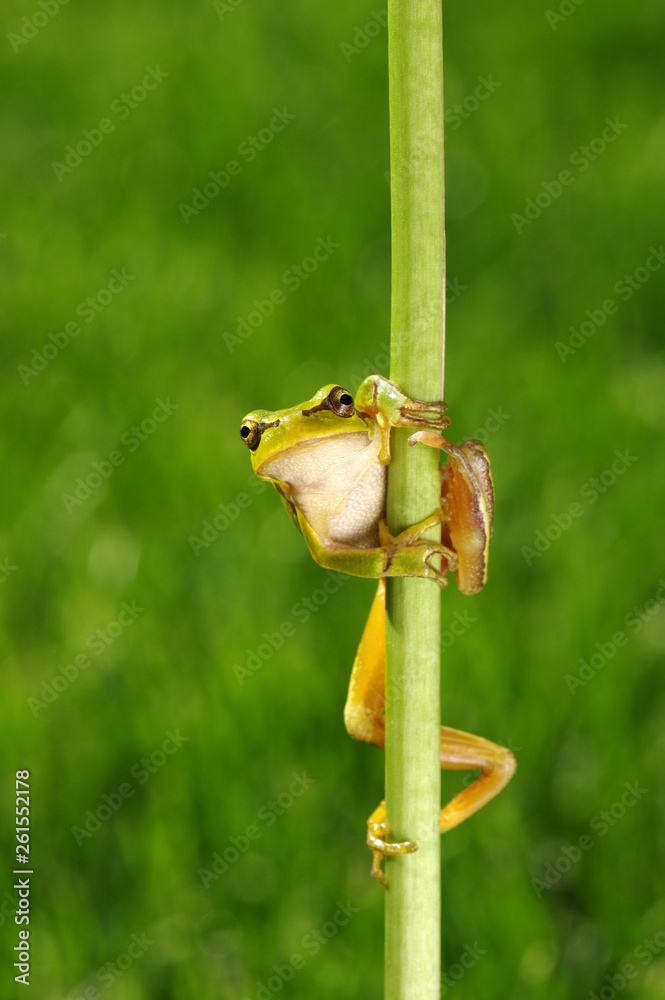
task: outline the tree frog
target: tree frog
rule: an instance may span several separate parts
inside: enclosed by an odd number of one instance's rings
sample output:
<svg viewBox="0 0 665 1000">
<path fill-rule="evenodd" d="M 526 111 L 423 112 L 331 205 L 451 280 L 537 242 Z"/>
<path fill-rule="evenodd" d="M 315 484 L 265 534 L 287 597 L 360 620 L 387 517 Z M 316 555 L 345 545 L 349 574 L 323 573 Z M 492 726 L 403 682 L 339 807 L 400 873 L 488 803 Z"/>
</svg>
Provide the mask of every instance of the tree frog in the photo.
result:
<svg viewBox="0 0 665 1000">
<path fill-rule="evenodd" d="M 446 587 L 446 573 L 454 571 L 459 589 L 469 595 L 479 592 L 486 582 L 488 546 L 492 528 L 494 493 L 488 456 L 482 444 L 474 439 L 455 446 L 439 433 L 450 425 L 444 401 L 425 402 L 408 398 L 395 383 L 377 374 L 364 379 L 354 396 L 340 385 L 327 384 L 305 403 L 279 411 L 254 410 L 243 419 L 240 431 L 257 477 L 274 485 L 295 525 L 303 535 L 313 557 L 321 566 L 361 577 L 378 578 L 379 583 L 353 667 L 344 715 L 347 731 L 356 739 L 385 747 L 385 576 L 423 577 Z M 449 460 L 441 470 L 441 503 L 430 516 L 394 536 L 385 523 L 386 472 L 390 459 L 390 433 L 392 426 L 415 429 L 409 440 L 442 450 Z M 505 786 L 516 769 L 512 752 L 483 738 L 444 726 L 441 730 L 441 767 L 456 770 L 482 769 L 482 774 L 440 810 L 440 832 L 452 829 L 485 804 Z M 384 856 L 410 853 L 418 848 L 414 841 L 392 842 L 383 801 L 369 818 L 367 842 L 373 854 L 372 874 L 385 886 L 388 882 L 380 864 Z M 440 525 L 441 541 L 421 539 L 423 533 Z"/>
</svg>

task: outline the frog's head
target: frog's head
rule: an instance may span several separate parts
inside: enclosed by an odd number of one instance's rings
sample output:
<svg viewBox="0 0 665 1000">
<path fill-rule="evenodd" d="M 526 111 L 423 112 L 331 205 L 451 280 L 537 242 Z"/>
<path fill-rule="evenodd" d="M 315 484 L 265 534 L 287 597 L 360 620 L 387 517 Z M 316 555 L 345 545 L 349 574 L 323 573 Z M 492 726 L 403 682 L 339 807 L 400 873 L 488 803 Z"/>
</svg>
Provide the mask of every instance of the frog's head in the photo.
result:
<svg viewBox="0 0 665 1000">
<path fill-rule="evenodd" d="M 281 456 L 289 450 L 314 444 L 337 435 L 369 432 L 366 420 L 356 410 L 353 397 L 348 391 L 339 385 L 329 384 L 320 389 L 313 398 L 294 407 L 278 411 L 255 410 L 245 416 L 240 427 L 241 437 L 249 449 L 253 468 L 257 475 L 266 479 L 274 479 L 266 468 L 273 459 Z"/>
</svg>

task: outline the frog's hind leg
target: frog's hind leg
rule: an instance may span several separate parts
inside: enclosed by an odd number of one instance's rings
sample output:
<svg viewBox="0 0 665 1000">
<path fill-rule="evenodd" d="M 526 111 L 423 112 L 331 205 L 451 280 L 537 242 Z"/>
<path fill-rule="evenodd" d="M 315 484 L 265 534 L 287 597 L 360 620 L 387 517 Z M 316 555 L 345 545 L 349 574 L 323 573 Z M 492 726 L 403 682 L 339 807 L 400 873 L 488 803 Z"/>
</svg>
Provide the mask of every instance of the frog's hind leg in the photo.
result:
<svg viewBox="0 0 665 1000">
<path fill-rule="evenodd" d="M 443 726 L 441 730 L 441 768 L 451 770 L 468 770 L 481 769 L 483 773 L 465 789 L 459 793 L 440 811 L 440 829 L 442 833 L 454 828 L 478 810 L 502 790 L 515 772 L 516 762 L 511 751 L 479 736 Z"/>
<path fill-rule="evenodd" d="M 385 579 L 381 577 L 354 662 L 344 714 L 346 729 L 353 738 L 385 748 L 385 718 L 383 714 L 385 705 Z"/>
<path fill-rule="evenodd" d="M 385 705 L 385 580 L 381 578 L 365 627 L 354 663 L 344 715 L 347 730 L 353 738 L 385 748 L 385 718 L 383 713 Z M 386 820 L 385 801 L 381 803 L 369 818 L 367 841 L 373 855 L 372 873 L 385 887 L 387 880 L 381 868 L 381 862 L 384 856 L 408 853 L 416 850 L 418 845 L 409 841 L 398 843 L 388 841 L 389 831 Z"/>
<path fill-rule="evenodd" d="M 381 578 L 354 663 L 344 714 L 346 727 L 352 737 L 385 749 L 385 580 Z M 440 812 L 440 830 L 445 832 L 458 825 L 488 802 L 507 784 L 515 770 L 515 761 L 511 751 L 481 737 L 444 726 L 441 730 L 441 768 L 453 770 L 468 770 L 481 769 L 483 773 L 472 783 L 449 802 Z M 373 855 L 372 874 L 385 886 L 388 881 L 380 866 L 384 856 L 404 854 L 417 850 L 417 844 L 411 841 L 397 843 L 389 841 L 390 832 L 386 817 L 385 802 L 381 802 L 369 818 L 367 841 Z"/>
</svg>

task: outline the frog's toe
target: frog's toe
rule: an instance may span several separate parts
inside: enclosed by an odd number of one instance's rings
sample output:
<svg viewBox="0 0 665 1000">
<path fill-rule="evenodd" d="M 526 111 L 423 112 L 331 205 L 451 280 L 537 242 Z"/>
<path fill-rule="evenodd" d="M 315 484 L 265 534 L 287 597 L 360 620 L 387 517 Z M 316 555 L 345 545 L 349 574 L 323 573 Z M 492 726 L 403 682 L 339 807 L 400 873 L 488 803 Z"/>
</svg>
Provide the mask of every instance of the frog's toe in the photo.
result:
<svg viewBox="0 0 665 1000">
<path fill-rule="evenodd" d="M 451 420 L 445 416 L 446 404 L 442 401 L 423 403 L 411 400 L 400 408 L 400 415 L 405 426 L 432 428 L 439 430 L 445 430 L 450 426 Z"/>
<path fill-rule="evenodd" d="M 441 589 L 445 589 L 448 585 L 446 573 L 450 567 L 443 565 L 440 570 L 434 561 L 432 561 L 434 556 L 438 556 L 438 553 L 433 553 L 432 555 L 425 558 L 424 562 L 430 571 L 429 576 L 438 584 Z"/>
<path fill-rule="evenodd" d="M 388 880 L 381 867 L 382 861 L 385 856 L 395 856 L 418 851 L 418 846 L 414 841 L 394 842 L 385 839 L 391 835 L 386 819 L 385 802 L 383 800 L 367 821 L 368 828 L 367 841 L 373 855 L 371 874 L 386 888 L 388 884 Z"/>
<path fill-rule="evenodd" d="M 457 571 L 458 559 L 456 552 L 444 546 L 437 543 L 426 543 L 426 550 L 424 556 L 424 563 L 428 568 L 430 572 L 428 575 L 437 582 L 443 590 L 447 586 L 447 573 Z"/>
</svg>

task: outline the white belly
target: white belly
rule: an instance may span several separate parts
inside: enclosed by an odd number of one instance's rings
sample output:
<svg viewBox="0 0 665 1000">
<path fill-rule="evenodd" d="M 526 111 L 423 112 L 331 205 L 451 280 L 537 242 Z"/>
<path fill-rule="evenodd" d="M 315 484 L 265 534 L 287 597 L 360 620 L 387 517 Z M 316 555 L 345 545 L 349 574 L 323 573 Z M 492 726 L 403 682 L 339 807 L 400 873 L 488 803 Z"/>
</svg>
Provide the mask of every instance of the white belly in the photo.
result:
<svg viewBox="0 0 665 1000">
<path fill-rule="evenodd" d="M 323 438 L 289 449 L 267 464 L 261 473 L 289 485 L 289 495 L 320 539 L 366 548 L 378 545 L 378 523 L 385 509 L 386 469 L 378 461 L 380 442 L 378 433 L 371 442 L 366 432 L 362 431 Z"/>
</svg>

